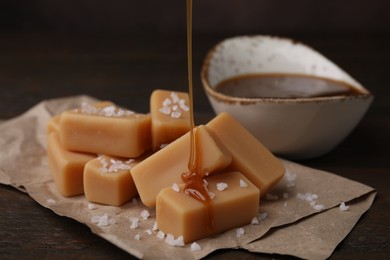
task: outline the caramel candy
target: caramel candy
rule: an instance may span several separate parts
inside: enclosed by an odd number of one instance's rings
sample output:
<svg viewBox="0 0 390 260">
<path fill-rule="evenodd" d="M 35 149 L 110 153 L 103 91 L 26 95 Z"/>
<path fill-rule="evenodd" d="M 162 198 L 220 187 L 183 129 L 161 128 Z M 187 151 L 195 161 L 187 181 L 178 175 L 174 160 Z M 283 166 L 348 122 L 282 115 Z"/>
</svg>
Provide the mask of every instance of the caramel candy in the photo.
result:
<svg viewBox="0 0 390 260">
<path fill-rule="evenodd" d="M 171 234 L 176 238 L 183 235 L 184 242 L 187 243 L 237 227 L 240 227 L 251 223 L 252 219 L 258 215 L 259 210 L 260 192 L 258 188 L 239 172 L 228 172 L 211 176 L 207 178 L 207 187 L 209 192 L 216 195 L 212 199 L 209 205 L 198 200 L 188 195 L 183 191 L 184 185 L 180 186 L 179 192 L 170 187 L 164 189 L 157 195 L 156 215 L 157 227 L 166 234 Z M 210 226 L 213 221 L 214 227 Z"/>
<path fill-rule="evenodd" d="M 83 184 L 83 172 L 85 164 L 92 159 L 96 158 L 96 155 L 89 154 L 85 153 L 73 152 L 63 149 L 60 143 L 59 134 L 54 131 L 49 134 L 47 139 L 48 141 L 47 153 L 48 157 L 48 164 L 57 188 L 60 194 L 64 196 L 72 196 L 79 195 L 84 193 Z"/>
<path fill-rule="evenodd" d="M 190 130 L 189 98 L 187 93 L 183 92 L 175 92 L 164 90 L 155 90 L 152 94 L 150 100 L 150 109 L 152 120 L 152 134 L 153 150 L 158 150 L 161 145 L 167 144 L 175 140 L 186 133 Z"/>
<path fill-rule="evenodd" d="M 137 191 L 132 178 L 130 171 L 131 168 L 139 162 L 134 159 L 125 159 L 106 156 L 99 156 L 99 157 L 87 163 L 84 170 L 84 192 L 88 201 L 103 204 L 115 206 L 119 206 L 126 202 L 137 195 Z"/>
<path fill-rule="evenodd" d="M 151 115 L 138 114 L 131 111 L 122 109 L 112 105 L 101 107 L 91 106 L 84 104 L 80 109 L 66 111 L 61 114 L 60 122 L 60 134 L 61 142 L 64 148 L 69 150 L 87 152 L 99 154 L 108 154 L 114 156 L 133 158 L 137 157 L 151 147 Z"/>
<path fill-rule="evenodd" d="M 226 113 L 221 113 L 208 123 L 206 127 L 215 139 L 219 141 L 232 155 L 232 164 L 227 168 L 231 171 L 238 171 L 242 173 L 258 187 L 263 195 L 283 177 L 285 170 L 279 160 L 268 150 L 251 134 L 237 121 L 233 117 Z"/>
<path fill-rule="evenodd" d="M 160 190 L 171 185 L 175 182 L 182 183 L 181 175 L 188 171 L 188 165 L 190 150 L 190 134 L 189 132 L 152 155 L 133 168 L 131 172 L 142 202 L 147 206 L 154 207 L 156 202 L 156 197 Z M 201 162 L 201 169 L 206 174 L 216 172 L 228 166 L 231 161 L 231 155 L 217 145 L 204 126 L 200 126 L 195 129 L 200 146 Z"/>
</svg>

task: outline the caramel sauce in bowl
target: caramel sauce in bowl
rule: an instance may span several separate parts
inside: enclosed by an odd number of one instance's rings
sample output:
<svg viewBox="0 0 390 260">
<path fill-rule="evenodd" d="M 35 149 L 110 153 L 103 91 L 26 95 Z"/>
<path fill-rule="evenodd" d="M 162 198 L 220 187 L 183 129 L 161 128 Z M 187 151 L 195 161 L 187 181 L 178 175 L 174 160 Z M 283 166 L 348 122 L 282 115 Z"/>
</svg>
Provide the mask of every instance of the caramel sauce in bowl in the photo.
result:
<svg viewBox="0 0 390 260">
<path fill-rule="evenodd" d="M 229 38 L 217 44 L 207 55 L 203 63 L 201 77 L 203 86 L 215 113 L 227 112 L 237 119 L 272 152 L 280 156 L 291 159 L 306 159 L 320 156 L 330 151 L 346 138 L 363 117 L 373 100 L 373 95 L 358 82 L 335 64 L 319 53 L 306 45 L 284 38 L 259 35 Z"/>
</svg>

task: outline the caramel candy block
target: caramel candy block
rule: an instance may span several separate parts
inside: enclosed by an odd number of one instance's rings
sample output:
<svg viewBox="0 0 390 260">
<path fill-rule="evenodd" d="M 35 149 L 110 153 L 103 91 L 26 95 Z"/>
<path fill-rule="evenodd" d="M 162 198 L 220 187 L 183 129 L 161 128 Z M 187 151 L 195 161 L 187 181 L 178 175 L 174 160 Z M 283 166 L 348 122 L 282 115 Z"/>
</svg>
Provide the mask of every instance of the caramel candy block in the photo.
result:
<svg viewBox="0 0 390 260">
<path fill-rule="evenodd" d="M 188 172 L 188 165 L 190 150 L 190 132 L 184 135 L 144 160 L 133 168 L 131 172 L 139 194 L 141 199 L 144 204 L 151 207 L 155 207 L 156 197 L 160 190 L 164 188 L 172 185 L 172 183 L 182 183 L 181 174 Z M 195 129 L 200 146 L 201 162 L 201 169 L 206 174 L 213 173 L 225 168 L 231 163 L 231 155 L 219 147 L 207 131 L 204 126 L 200 126 Z"/>
<path fill-rule="evenodd" d="M 112 105 L 101 107 L 97 107 L 84 104 L 81 108 L 62 112 L 60 120 L 60 132 L 61 142 L 64 148 L 69 150 L 87 152 L 99 154 L 106 154 L 114 156 L 133 158 L 137 157 L 151 147 L 151 115 L 138 114 L 131 111 L 122 109 Z"/>
<path fill-rule="evenodd" d="M 188 94 L 184 92 L 175 92 L 164 90 L 155 90 L 152 94 L 150 100 L 150 108 L 152 120 L 152 134 L 153 150 L 158 150 L 162 144 L 163 145 L 170 143 L 186 133 L 190 130 L 190 123 L 189 100 Z"/>
<path fill-rule="evenodd" d="M 58 132 L 51 132 L 48 136 L 48 146 L 47 151 L 49 168 L 51 172 L 57 188 L 60 194 L 67 197 L 72 196 L 79 195 L 84 193 L 83 184 L 83 173 L 84 167 L 87 162 L 96 158 L 96 155 L 84 153 L 74 152 L 66 150 L 61 146 Z"/>
<path fill-rule="evenodd" d="M 179 190 L 169 187 L 162 190 L 157 196 L 156 215 L 157 227 L 166 234 L 172 234 L 175 238 L 182 236 L 185 243 L 191 242 L 202 238 L 238 227 L 250 224 L 253 218 L 257 216 L 259 211 L 260 193 L 259 189 L 244 176 L 238 172 L 228 172 L 214 175 L 207 178 L 207 188 L 210 194 L 214 194 L 210 204 L 204 203 L 188 195 L 183 191 L 184 185 L 181 185 Z M 210 226 L 213 220 L 214 227 Z"/>
<path fill-rule="evenodd" d="M 84 170 L 84 192 L 88 201 L 103 204 L 115 206 L 119 206 L 126 202 L 138 194 L 131 175 L 130 169 L 139 162 L 134 159 L 125 159 L 106 156 L 99 156 L 99 157 L 87 163 Z"/>
<path fill-rule="evenodd" d="M 221 113 L 208 123 L 206 127 L 215 139 L 219 141 L 219 143 L 224 145 L 227 150 L 232 154 L 232 164 L 228 167 L 230 171 L 238 171 L 245 175 L 250 180 L 260 189 L 262 195 L 266 194 L 268 190 L 278 182 L 284 175 L 285 169 L 278 159 L 266 148 L 236 120 L 233 117 L 226 113 Z"/>
<path fill-rule="evenodd" d="M 53 116 L 49 121 L 47 125 L 47 127 L 46 131 L 47 135 L 48 135 L 53 132 L 55 132 L 59 133 L 59 125 L 60 115 L 55 115 L 57 116 Z"/>
</svg>

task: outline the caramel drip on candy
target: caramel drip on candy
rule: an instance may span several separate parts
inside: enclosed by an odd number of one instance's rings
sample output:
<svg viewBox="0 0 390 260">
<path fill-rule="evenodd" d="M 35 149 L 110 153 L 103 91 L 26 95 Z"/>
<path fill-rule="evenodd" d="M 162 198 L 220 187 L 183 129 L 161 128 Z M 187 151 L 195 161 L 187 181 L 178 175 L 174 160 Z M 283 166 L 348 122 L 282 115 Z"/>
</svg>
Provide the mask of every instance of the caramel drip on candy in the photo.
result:
<svg viewBox="0 0 390 260">
<path fill-rule="evenodd" d="M 188 68 L 189 99 L 190 103 L 190 155 L 188 165 L 188 172 L 182 174 L 182 178 L 185 184 L 185 192 L 192 197 L 204 203 L 207 207 L 208 229 L 212 230 L 215 228 L 215 224 L 211 210 L 211 199 L 208 192 L 202 177 L 203 176 L 201 167 L 202 157 L 199 139 L 194 126 L 193 99 L 192 63 L 192 0 L 187 0 L 187 46 Z"/>
</svg>

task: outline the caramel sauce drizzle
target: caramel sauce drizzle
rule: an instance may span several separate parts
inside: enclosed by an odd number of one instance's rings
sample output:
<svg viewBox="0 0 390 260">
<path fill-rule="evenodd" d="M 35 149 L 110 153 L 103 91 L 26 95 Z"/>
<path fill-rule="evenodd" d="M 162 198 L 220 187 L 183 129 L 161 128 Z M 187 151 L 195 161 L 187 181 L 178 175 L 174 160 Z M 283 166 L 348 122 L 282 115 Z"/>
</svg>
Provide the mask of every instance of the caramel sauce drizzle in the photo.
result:
<svg viewBox="0 0 390 260">
<path fill-rule="evenodd" d="M 208 229 L 214 229 L 215 225 L 211 210 L 211 199 L 205 186 L 202 176 L 204 176 L 201 167 L 202 157 L 198 135 L 194 125 L 193 100 L 193 91 L 192 68 L 192 0 L 186 0 L 187 24 L 187 55 L 189 96 L 190 106 L 190 153 L 188 165 L 188 172 L 182 174 L 182 178 L 185 184 L 185 191 L 192 197 L 204 203 L 207 208 L 207 217 Z"/>
</svg>

